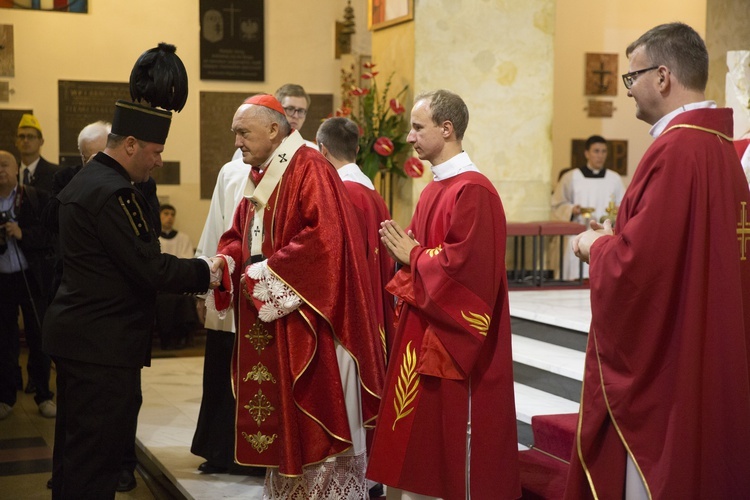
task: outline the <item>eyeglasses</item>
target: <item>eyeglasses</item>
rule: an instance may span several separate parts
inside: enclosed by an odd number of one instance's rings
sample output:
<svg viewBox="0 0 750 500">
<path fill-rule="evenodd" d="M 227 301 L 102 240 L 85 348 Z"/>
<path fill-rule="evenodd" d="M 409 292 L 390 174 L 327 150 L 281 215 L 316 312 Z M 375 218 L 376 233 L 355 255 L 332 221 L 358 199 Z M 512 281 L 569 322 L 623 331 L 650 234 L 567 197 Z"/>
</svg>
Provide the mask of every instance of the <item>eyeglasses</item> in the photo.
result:
<svg viewBox="0 0 750 500">
<path fill-rule="evenodd" d="M 39 135 L 29 134 L 19 134 L 18 133 L 17 138 L 22 141 L 25 140 L 30 140 L 39 139 Z"/>
<path fill-rule="evenodd" d="M 292 116 L 305 117 L 307 112 L 307 109 L 301 108 L 297 108 L 290 106 L 289 107 L 285 107 L 283 108 L 287 116 Z"/>
<path fill-rule="evenodd" d="M 659 65 L 627 73 L 622 75 L 622 78 L 625 86 L 629 91 L 636 80 L 636 76 L 649 71 L 659 68 Z"/>
</svg>

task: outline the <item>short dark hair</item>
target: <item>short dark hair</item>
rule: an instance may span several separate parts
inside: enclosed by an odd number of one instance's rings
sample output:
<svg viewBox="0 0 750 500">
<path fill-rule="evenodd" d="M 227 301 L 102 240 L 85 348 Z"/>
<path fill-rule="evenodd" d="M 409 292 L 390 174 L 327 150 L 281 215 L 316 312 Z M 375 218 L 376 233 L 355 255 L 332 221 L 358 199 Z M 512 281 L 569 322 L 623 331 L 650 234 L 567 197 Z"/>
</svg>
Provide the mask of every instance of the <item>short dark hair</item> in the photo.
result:
<svg viewBox="0 0 750 500">
<path fill-rule="evenodd" d="M 428 102 L 433 121 L 436 125 L 440 125 L 445 121 L 450 121 L 453 125 L 454 131 L 458 140 L 462 140 L 466 129 L 468 125 L 469 115 L 468 109 L 465 103 L 459 95 L 447 90 L 442 89 L 433 91 L 421 93 L 414 100 L 415 103 L 424 100 Z"/>
<path fill-rule="evenodd" d="M 666 65 L 681 84 L 690 90 L 705 91 L 708 78 L 708 68 L 709 62 L 708 53 L 704 41 L 693 28 L 683 23 L 670 23 L 657 26 L 648 31 L 627 47 L 626 54 L 628 58 L 638 47 L 643 47 L 644 51 L 652 65 Z"/>
<path fill-rule="evenodd" d="M 336 159 L 345 161 L 354 162 L 357 154 L 359 139 L 359 127 L 350 119 L 343 117 L 335 117 L 326 120 L 321 124 L 317 132 L 316 137 L 318 145 L 324 145 Z"/>
<path fill-rule="evenodd" d="M 170 210 L 174 212 L 176 215 L 176 211 L 175 207 L 170 204 L 161 204 L 160 207 L 160 213 L 166 210 Z"/>
<path fill-rule="evenodd" d="M 586 140 L 585 145 L 585 150 L 588 151 L 594 144 L 599 143 L 607 144 L 607 142 L 602 136 L 596 135 L 592 135 Z"/>
<path fill-rule="evenodd" d="M 288 83 L 288 84 L 283 85 L 275 92 L 275 96 L 277 100 L 281 103 L 284 98 L 289 96 L 294 97 L 304 97 L 306 100 L 308 108 L 309 108 L 311 101 L 309 96 L 301 85 Z"/>
</svg>

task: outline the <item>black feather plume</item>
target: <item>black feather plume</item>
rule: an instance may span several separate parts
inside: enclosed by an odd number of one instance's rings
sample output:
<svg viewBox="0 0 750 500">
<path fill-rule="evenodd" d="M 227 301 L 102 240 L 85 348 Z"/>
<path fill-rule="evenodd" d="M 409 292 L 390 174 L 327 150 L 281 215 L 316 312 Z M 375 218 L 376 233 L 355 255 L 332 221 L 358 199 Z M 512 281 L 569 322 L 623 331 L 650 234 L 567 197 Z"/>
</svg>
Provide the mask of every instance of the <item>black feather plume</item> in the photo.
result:
<svg viewBox="0 0 750 500">
<path fill-rule="evenodd" d="M 130 92 L 132 100 L 139 102 L 144 101 L 152 107 L 157 107 L 172 111 L 181 111 L 186 103 L 188 94 L 188 80 L 186 70 L 181 60 L 176 54 L 176 46 L 164 43 L 160 43 L 157 47 L 144 52 L 136 62 L 130 76 Z"/>
</svg>

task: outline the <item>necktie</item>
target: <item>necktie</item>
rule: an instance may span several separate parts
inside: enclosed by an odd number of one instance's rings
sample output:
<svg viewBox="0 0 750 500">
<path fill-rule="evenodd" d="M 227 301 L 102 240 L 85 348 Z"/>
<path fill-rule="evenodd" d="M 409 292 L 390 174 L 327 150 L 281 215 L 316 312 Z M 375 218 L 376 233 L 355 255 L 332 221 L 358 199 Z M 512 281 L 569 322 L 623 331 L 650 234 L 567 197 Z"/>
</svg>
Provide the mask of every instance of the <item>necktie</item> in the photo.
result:
<svg viewBox="0 0 750 500">
<path fill-rule="evenodd" d="M 30 177 L 30 172 L 28 168 L 26 168 L 25 170 L 24 168 L 23 179 L 23 185 L 30 185 L 31 180 Z"/>
</svg>

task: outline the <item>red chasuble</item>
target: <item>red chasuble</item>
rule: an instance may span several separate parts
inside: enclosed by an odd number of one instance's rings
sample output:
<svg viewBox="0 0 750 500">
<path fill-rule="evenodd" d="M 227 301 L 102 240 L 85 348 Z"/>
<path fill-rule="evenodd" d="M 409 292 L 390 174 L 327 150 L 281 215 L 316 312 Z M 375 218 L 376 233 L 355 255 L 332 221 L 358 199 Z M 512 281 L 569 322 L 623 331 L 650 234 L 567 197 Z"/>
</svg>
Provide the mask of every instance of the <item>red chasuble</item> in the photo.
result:
<svg viewBox="0 0 750 500">
<path fill-rule="evenodd" d="M 299 295 L 303 302 L 299 309 L 271 323 L 260 322 L 244 274 L 249 265 L 254 209 L 248 198 L 242 200 L 235 214 L 233 227 L 221 237 L 218 252 L 232 257 L 237 265 L 232 277 L 235 309 L 240 313 L 232 371 L 237 401 L 236 434 L 236 462 L 245 465 L 279 467 L 279 473 L 290 476 L 300 475 L 304 467 L 351 448 L 351 438 L 335 349 L 335 340 L 341 343 L 358 363 L 363 415 L 366 425 L 374 426 L 383 382 L 383 355 L 371 310 L 367 263 L 357 246 L 356 219 L 341 181 L 329 163 L 314 149 L 302 147 L 297 150 L 269 200 L 264 213 L 263 255 L 268 258 L 268 269 Z M 227 300 L 226 293 L 215 292 L 217 303 Z"/>
<path fill-rule="evenodd" d="M 367 477 L 390 486 L 449 500 L 467 498 L 469 491 L 473 500 L 515 498 L 520 497 L 516 426 L 512 371 L 510 324 L 505 263 L 506 223 L 501 200 L 491 183 L 481 173 L 470 172 L 427 185 L 420 198 L 410 228 L 421 245 L 414 248 L 410 257 L 411 267 L 400 269 L 388 287 L 399 299 L 398 327 L 389 361 L 384 394 L 369 463 Z M 469 419 L 471 423 L 471 439 L 466 438 Z"/>
<path fill-rule="evenodd" d="M 347 190 L 358 219 L 368 265 L 373 293 L 374 309 L 378 323 L 378 333 L 387 358 L 392 343 L 395 330 L 393 309 L 394 297 L 384 288 L 394 275 L 395 265 L 393 260 L 388 253 L 379 235 L 380 223 L 391 218 L 389 211 L 380 195 L 375 191 L 363 185 L 353 181 L 343 181 Z"/>
<path fill-rule="evenodd" d="M 626 453 L 630 453 L 653 499 L 717 498 L 750 498 L 750 193 L 731 141 L 732 117 L 731 109 L 698 109 L 679 114 L 653 143 L 641 161 L 619 209 L 614 236 L 601 237 L 591 246 L 590 272 L 592 315 L 578 428 L 566 495 L 567 499 L 622 498 Z"/>
</svg>

